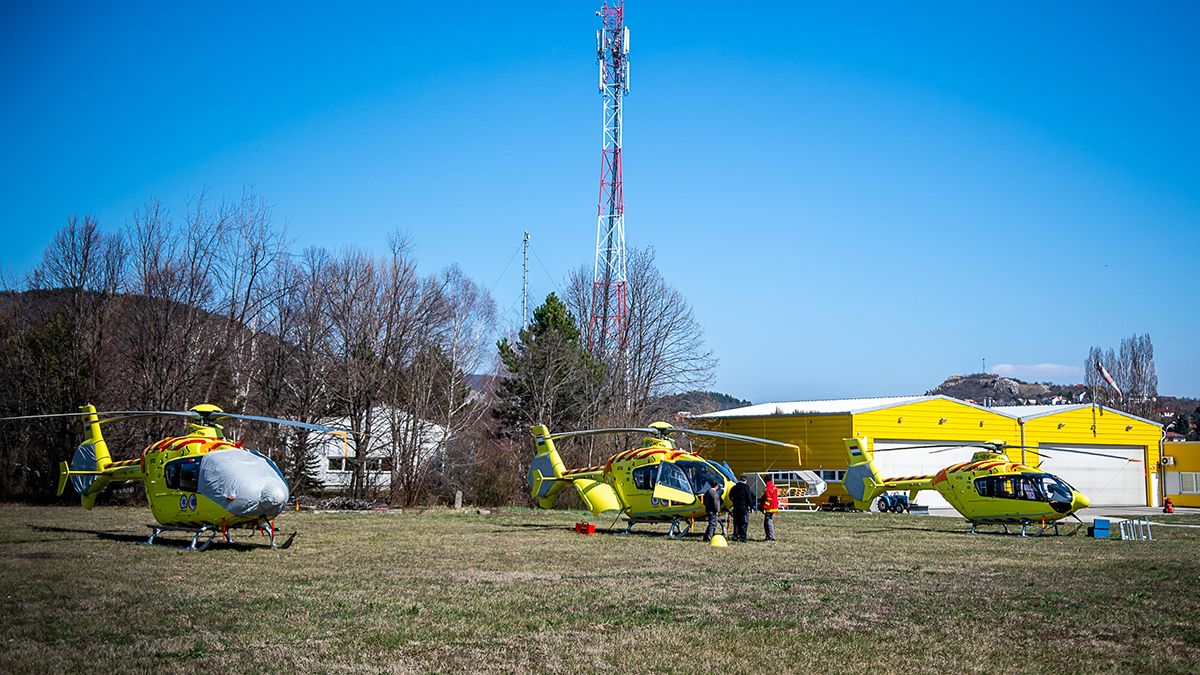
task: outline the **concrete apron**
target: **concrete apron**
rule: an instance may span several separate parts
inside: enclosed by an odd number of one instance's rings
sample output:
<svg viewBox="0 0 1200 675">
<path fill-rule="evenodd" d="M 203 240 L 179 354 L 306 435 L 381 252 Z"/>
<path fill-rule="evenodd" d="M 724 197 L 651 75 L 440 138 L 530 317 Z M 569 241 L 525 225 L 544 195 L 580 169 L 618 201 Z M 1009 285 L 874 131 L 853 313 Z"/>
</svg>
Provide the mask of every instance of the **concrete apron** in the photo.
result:
<svg viewBox="0 0 1200 675">
<path fill-rule="evenodd" d="M 1160 507 L 1109 506 L 1093 506 L 1074 514 L 1087 523 L 1093 522 L 1095 518 L 1106 518 L 1115 523 L 1127 520 L 1150 516 L 1163 515 Z M 962 515 L 952 508 L 931 508 L 927 513 L 932 516 L 947 517 L 959 519 L 963 519 Z M 1153 527 L 1200 527 L 1200 525 L 1177 523 L 1165 523 L 1152 521 Z M 1074 518 L 1069 518 L 1059 522 L 1065 523 L 1074 522 Z M 1176 515 L 1181 513 L 1177 506 Z M 1200 511 L 1195 512 L 1200 516 Z"/>
</svg>

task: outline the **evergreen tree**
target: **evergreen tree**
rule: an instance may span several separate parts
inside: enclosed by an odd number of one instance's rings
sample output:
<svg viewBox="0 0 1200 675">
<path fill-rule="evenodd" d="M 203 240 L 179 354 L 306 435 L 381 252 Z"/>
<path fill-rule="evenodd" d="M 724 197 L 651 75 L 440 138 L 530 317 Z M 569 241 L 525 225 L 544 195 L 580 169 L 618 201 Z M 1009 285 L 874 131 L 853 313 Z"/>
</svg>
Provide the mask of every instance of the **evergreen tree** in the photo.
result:
<svg viewBox="0 0 1200 675">
<path fill-rule="evenodd" d="M 584 350 L 580 341 L 580 329 L 566 305 L 552 292 L 542 305 L 534 310 L 532 323 L 520 331 L 515 343 L 503 338 L 497 345 L 500 357 L 507 371 L 501 379 L 498 394 L 500 400 L 495 415 L 501 423 L 500 434 L 512 437 L 528 433 L 527 426 L 542 423 L 553 429 L 567 429 L 587 423 L 597 404 L 590 392 L 596 391 L 604 376 L 604 368 Z"/>
</svg>

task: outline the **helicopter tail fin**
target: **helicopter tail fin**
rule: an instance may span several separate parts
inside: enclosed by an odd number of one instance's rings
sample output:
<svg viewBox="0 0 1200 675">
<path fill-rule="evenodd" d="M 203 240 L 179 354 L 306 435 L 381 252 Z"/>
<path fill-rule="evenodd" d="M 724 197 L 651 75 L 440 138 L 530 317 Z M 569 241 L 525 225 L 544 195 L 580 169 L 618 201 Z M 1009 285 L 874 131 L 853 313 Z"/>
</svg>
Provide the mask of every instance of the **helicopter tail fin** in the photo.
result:
<svg viewBox="0 0 1200 675">
<path fill-rule="evenodd" d="M 540 508 L 547 509 L 551 507 L 557 494 L 568 485 L 569 481 L 559 480 L 564 476 L 565 468 L 547 429 L 543 424 L 532 427 L 537 451 L 528 472 L 528 481 L 532 496 Z"/>
<path fill-rule="evenodd" d="M 81 499 L 81 505 L 89 510 L 93 507 L 100 492 L 111 482 L 110 478 L 104 471 L 98 457 L 96 445 L 86 442 L 77 447 L 71 463 L 61 462 L 58 484 L 58 494 L 61 495 L 65 490 L 65 486 L 69 482 Z"/>
<path fill-rule="evenodd" d="M 76 449 L 69 466 L 66 462 L 61 462 L 57 490 L 58 495 L 63 494 L 68 480 L 80 496 L 82 506 L 87 509 L 92 509 L 98 495 L 111 481 L 105 471 L 113 462 L 102 434 L 94 406 L 86 405 L 79 408 L 84 417 L 84 440 Z"/>
<path fill-rule="evenodd" d="M 868 510 L 873 499 L 886 490 L 882 486 L 883 481 L 877 471 L 866 448 L 867 444 L 865 438 L 848 438 L 844 440 L 849 459 L 849 465 L 843 483 L 845 488 L 854 501 L 855 507 L 861 510 Z"/>
</svg>

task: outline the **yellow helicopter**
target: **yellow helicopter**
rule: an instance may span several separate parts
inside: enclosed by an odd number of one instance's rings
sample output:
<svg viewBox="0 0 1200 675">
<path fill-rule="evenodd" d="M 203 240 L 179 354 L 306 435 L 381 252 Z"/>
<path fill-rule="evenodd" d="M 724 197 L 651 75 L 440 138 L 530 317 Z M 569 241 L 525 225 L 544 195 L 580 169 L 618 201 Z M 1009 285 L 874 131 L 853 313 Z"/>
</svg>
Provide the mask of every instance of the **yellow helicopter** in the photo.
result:
<svg viewBox="0 0 1200 675">
<path fill-rule="evenodd" d="M 714 481 L 718 484 L 725 509 L 730 507 L 729 492 L 737 480 L 729 465 L 705 459 L 698 454 L 681 450 L 669 436 L 673 434 L 718 437 L 753 443 L 788 447 L 798 453 L 797 445 L 748 436 L 721 432 L 676 428 L 665 422 L 656 422 L 642 428 L 609 428 L 551 434 L 544 425 L 531 427 L 537 449 L 527 476 L 532 495 L 540 508 L 551 509 L 557 495 L 568 485 L 573 485 L 588 508 L 596 517 L 605 512 L 613 512 L 629 521 L 624 533 L 629 533 L 637 523 L 670 523 L 669 539 L 689 534 L 695 520 L 704 518 L 705 511 L 700 497 Z M 647 434 L 640 445 L 613 455 L 602 465 L 570 469 L 565 467 L 555 447 L 555 440 L 568 438 L 613 433 Z"/>
<path fill-rule="evenodd" d="M 93 405 L 81 406 L 81 412 L 4 418 L 0 421 L 72 416 L 82 416 L 84 440 L 77 448 L 70 463 L 61 462 L 56 493 L 62 495 L 69 481 L 78 494 L 85 509 L 92 509 L 100 493 L 110 484 L 142 481 L 149 505 L 158 525 L 150 525 L 152 532 L 146 543 L 151 545 L 163 531 L 182 531 L 194 534 L 188 550 L 204 551 L 218 534 L 231 543 L 230 528 L 247 528 L 265 533 L 272 548 L 288 548 L 296 535 L 295 531 L 279 545 L 274 520 L 289 500 L 290 489 L 279 467 L 264 454 L 225 439 L 218 421 L 228 419 L 259 421 L 336 434 L 345 434 L 329 427 L 258 416 L 226 413 L 215 405 L 203 404 L 186 411 L 131 411 L 97 412 Z M 164 438 L 145 448 L 136 459 L 113 461 L 100 427 L 112 422 L 156 416 L 172 416 L 189 418 L 186 435 Z"/>
<path fill-rule="evenodd" d="M 934 474 L 881 478 L 873 463 L 867 438 L 848 438 L 844 440 L 850 464 L 844 478 L 844 486 L 859 510 L 868 510 L 873 499 L 892 490 L 908 491 L 911 500 L 922 490 L 935 490 L 971 523 L 971 533 L 977 533 L 978 525 L 1001 525 L 1007 533 L 1009 524 L 1021 526 L 1020 536 L 1026 536 L 1028 527 L 1037 524 L 1044 533 L 1047 525 L 1052 525 L 1057 533 L 1058 522 L 1089 506 L 1089 498 L 1058 476 L 1011 460 L 1005 450 L 1031 446 L 1011 446 L 1001 441 L 992 441 L 975 445 L 956 444 L 952 446 L 923 445 L 888 448 L 888 451 L 943 447 L 947 450 L 962 447 L 980 447 L 970 460 L 945 467 Z M 1037 446 L 1040 457 L 1049 457 L 1043 450 L 1093 455 L 1126 461 L 1138 461 L 1119 456 L 1062 448 Z"/>
</svg>

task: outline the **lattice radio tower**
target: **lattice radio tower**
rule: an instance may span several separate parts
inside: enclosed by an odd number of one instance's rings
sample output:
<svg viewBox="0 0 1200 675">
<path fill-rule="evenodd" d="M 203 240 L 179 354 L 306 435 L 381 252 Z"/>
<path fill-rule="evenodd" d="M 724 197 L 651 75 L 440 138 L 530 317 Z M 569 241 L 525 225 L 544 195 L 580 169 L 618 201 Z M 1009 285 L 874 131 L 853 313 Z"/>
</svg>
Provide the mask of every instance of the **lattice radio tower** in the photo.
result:
<svg viewBox="0 0 1200 675">
<path fill-rule="evenodd" d="M 629 91 L 629 30 L 624 24 L 624 1 L 619 0 L 610 5 L 606 0 L 597 14 L 602 18 L 602 28 L 595 34 L 599 72 L 599 89 L 603 99 L 603 141 L 595 259 L 588 334 L 589 347 L 595 354 L 604 354 L 614 349 L 624 351 L 628 324 L 627 299 L 627 284 L 622 175 L 622 99 Z"/>
</svg>

